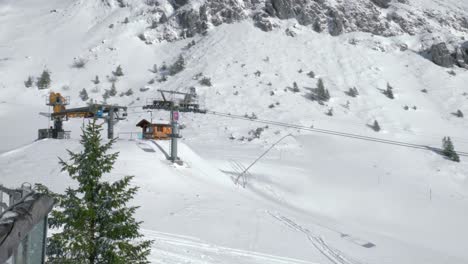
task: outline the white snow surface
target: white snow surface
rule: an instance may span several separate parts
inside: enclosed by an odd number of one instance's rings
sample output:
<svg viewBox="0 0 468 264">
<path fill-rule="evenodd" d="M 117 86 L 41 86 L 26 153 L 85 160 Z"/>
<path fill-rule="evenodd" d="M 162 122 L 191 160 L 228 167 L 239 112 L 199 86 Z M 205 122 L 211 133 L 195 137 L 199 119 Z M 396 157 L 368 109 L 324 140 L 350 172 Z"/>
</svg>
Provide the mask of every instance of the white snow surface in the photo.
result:
<svg viewBox="0 0 468 264">
<path fill-rule="evenodd" d="M 434 152 L 311 133 L 282 127 L 268 126 L 260 137 L 249 142 L 239 140 L 261 124 L 209 115 L 181 114 L 181 121 L 185 126 L 179 155 L 184 161 L 183 167 L 167 162 L 163 150 L 168 152 L 168 141 L 137 141 L 127 132 L 137 132 L 136 123 L 144 118 L 150 121 L 151 115 L 140 108 L 147 100 L 157 96 L 156 89 L 185 90 L 194 85 L 208 110 L 241 115 L 255 113 L 259 118 L 439 147 L 444 136 L 451 136 L 457 150 L 468 151 L 467 120 L 451 114 L 458 109 L 468 114 L 468 74 L 465 69 L 454 68 L 455 76 L 417 54 L 428 39 L 440 38 L 439 33 L 388 38 L 361 33 L 351 33 L 336 37 L 316 33 L 291 21 L 277 21 L 282 27 L 267 33 L 256 28 L 248 21 L 212 28 L 207 35 L 195 37 L 196 45 L 188 50 L 184 48 L 192 39 L 146 45 L 136 36 L 148 29 L 148 22 L 134 3 L 130 8 L 108 7 L 99 1 L 67 0 L 30 1 L 24 0 L 0 0 L 0 176 L 0 184 L 16 188 L 23 182 L 42 183 L 59 192 L 74 182 L 59 169 L 57 157 L 67 158 L 66 148 L 78 152 L 81 120 L 65 121 L 65 129 L 73 131 L 71 140 L 46 140 L 34 142 L 38 129 L 50 127 L 50 121 L 38 113 L 49 111 L 44 101 L 49 91 L 55 91 L 71 97 L 71 107 L 84 105 L 77 95 L 85 87 L 91 98 L 102 102 L 102 93 L 111 86 L 106 77 L 120 64 L 125 74 L 116 84 L 119 93 L 133 88 L 134 96 L 113 97 L 107 102 L 129 106 L 129 118 L 116 124 L 116 135 L 121 136 L 114 149 L 120 153 L 114 172 L 105 177 L 110 180 L 134 174 L 133 184 L 141 188 L 132 204 L 141 206 L 136 217 L 143 222 L 143 234 L 155 241 L 150 260 L 155 263 L 349 263 L 355 264 L 400 263 L 467 263 L 466 238 L 468 234 L 468 162 L 464 156 L 460 163 L 450 162 Z M 187 69 L 163 83 L 147 81 L 160 77 L 149 71 L 154 65 L 171 64 L 181 53 L 186 59 Z M 294 134 L 276 147 L 250 171 L 245 189 L 234 185 L 232 178 L 239 172 L 238 163 L 246 167 L 274 142 L 288 133 Z M 308 99 L 309 89 L 316 87 L 317 80 L 306 76 L 310 70 L 322 78 L 333 99 L 322 106 Z M 29 75 L 37 77 L 45 67 L 52 73 L 52 88 L 41 91 L 22 85 Z M 417 1 L 443 11 L 447 9 L 468 10 L 465 1 Z M 199 73 L 211 78 L 213 87 L 202 87 L 193 77 Z M 381 93 L 389 82 L 394 88 L 395 100 L 390 100 Z M 71 68 L 74 58 L 84 58 L 87 62 L 84 69 Z M 347 97 L 344 92 L 355 86 L 361 92 L 357 98 Z M 365 125 L 379 120 L 382 130 L 377 134 Z M 153 121 L 168 119 L 168 113 L 153 111 Z M 295 94 L 287 89 L 297 82 L 301 91 Z M 287 27 L 298 34 L 293 38 L 283 33 Z M 97 74 L 102 82 L 96 86 L 91 82 Z M 330 107 L 335 111 L 331 117 L 324 114 Z M 407 51 L 400 51 L 401 44 L 409 45 Z M 127 16 L 129 24 L 122 23 Z"/>
</svg>

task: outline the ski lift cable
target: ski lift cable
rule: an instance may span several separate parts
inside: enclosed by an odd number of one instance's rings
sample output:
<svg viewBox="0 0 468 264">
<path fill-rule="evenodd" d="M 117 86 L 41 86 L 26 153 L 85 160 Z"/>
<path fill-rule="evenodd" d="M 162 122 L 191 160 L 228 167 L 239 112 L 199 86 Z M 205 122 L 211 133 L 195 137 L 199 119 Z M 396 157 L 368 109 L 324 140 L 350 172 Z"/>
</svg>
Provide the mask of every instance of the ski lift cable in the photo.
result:
<svg viewBox="0 0 468 264">
<path fill-rule="evenodd" d="M 295 124 L 281 122 L 262 119 L 248 117 L 240 115 L 236 115 L 228 113 L 217 112 L 213 111 L 208 111 L 207 114 L 230 118 L 243 120 L 251 122 L 261 123 L 265 124 L 285 127 L 297 129 L 307 131 L 338 136 L 356 139 L 374 142 L 379 143 L 399 146 L 418 149 L 427 150 L 438 151 L 442 151 L 442 149 L 425 145 L 411 143 L 393 140 L 391 140 L 361 135 L 343 132 L 338 131 L 315 128 L 308 127 Z M 460 151 L 456 151 L 457 154 L 461 156 L 468 156 L 468 152 Z"/>
</svg>

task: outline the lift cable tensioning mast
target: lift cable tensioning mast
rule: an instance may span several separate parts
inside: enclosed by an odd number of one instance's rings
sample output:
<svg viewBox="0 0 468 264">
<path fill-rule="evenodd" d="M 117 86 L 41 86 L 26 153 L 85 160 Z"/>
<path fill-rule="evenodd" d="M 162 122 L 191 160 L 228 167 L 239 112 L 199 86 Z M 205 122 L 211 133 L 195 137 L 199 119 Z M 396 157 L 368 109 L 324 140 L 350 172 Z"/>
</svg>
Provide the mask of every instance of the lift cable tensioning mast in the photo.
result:
<svg viewBox="0 0 468 264">
<path fill-rule="evenodd" d="M 84 118 L 103 119 L 107 121 L 108 129 L 108 139 L 114 139 L 114 126 L 117 121 L 126 119 L 127 115 L 127 107 L 115 105 L 101 104 L 88 104 L 87 106 L 67 109 L 66 107 L 70 101 L 69 97 L 65 97 L 58 93 L 53 93 L 52 91 L 47 99 L 47 105 L 52 107 L 52 113 L 48 114 L 44 113 L 40 113 L 50 118 L 54 123 L 53 127 L 39 130 L 39 139 L 48 138 L 62 139 L 67 137 L 68 132 L 63 129 L 63 122 L 71 118 Z"/>
<path fill-rule="evenodd" d="M 194 87 L 191 87 L 189 93 L 185 93 L 176 91 L 164 90 L 157 90 L 161 95 L 161 99 L 154 99 L 150 100 L 147 105 L 143 106 L 143 110 L 162 110 L 170 112 L 170 119 L 172 131 L 169 136 L 171 139 L 170 160 L 173 162 L 181 161 L 180 160 L 177 153 L 177 142 L 178 138 L 180 138 L 178 121 L 180 112 L 188 112 L 206 114 L 207 110 L 200 108 L 198 101 L 198 97 L 196 91 Z M 178 96 L 184 98 L 175 98 Z"/>
</svg>

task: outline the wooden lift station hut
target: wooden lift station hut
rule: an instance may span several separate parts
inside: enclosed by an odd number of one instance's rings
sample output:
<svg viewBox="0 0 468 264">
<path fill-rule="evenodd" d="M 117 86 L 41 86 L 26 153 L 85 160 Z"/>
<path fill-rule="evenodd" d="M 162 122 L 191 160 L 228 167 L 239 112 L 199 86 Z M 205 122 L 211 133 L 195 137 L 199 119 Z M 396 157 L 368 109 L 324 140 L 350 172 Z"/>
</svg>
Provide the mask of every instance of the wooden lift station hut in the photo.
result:
<svg viewBox="0 0 468 264">
<path fill-rule="evenodd" d="M 135 126 L 143 128 L 142 129 L 142 138 L 145 139 L 164 139 L 162 140 L 170 139 L 170 135 L 172 134 L 172 129 L 171 124 L 163 122 L 153 123 L 150 122 L 145 119 L 143 119 Z"/>
</svg>

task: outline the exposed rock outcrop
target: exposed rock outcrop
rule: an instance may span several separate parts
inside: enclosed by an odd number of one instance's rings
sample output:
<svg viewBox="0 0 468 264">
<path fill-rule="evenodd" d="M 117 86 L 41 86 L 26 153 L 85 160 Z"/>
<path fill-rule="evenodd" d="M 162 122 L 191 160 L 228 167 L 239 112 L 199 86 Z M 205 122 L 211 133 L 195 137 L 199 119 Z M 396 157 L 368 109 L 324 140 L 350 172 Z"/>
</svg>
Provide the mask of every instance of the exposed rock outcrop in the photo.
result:
<svg viewBox="0 0 468 264">
<path fill-rule="evenodd" d="M 373 3 L 382 8 L 386 8 L 390 7 L 390 4 L 391 0 L 371 0 Z"/>
<path fill-rule="evenodd" d="M 279 20 L 294 19 L 301 25 L 309 27 L 318 32 L 326 32 L 334 36 L 349 32 L 366 32 L 383 36 L 392 36 L 405 34 L 416 35 L 414 34 L 436 32 L 442 29 L 452 28 L 459 31 L 468 32 L 468 19 L 466 14 L 456 12 L 452 14 L 438 10 L 427 10 L 422 7 L 411 6 L 412 2 L 405 0 L 344 0 L 340 1 L 320 0 L 206 0 L 202 1 L 186 0 L 151 0 L 155 1 L 169 1 L 174 10 L 169 14 L 163 14 L 159 20 L 161 32 L 165 31 L 173 39 L 184 37 L 190 37 L 196 34 L 203 34 L 208 28 L 226 23 L 232 23 L 250 18 L 259 29 L 266 31 L 271 31 L 279 24 Z M 157 5 L 151 5 L 151 13 L 158 13 L 165 11 Z M 386 16 L 382 16 L 383 8 L 396 7 L 388 10 Z"/>
<path fill-rule="evenodd" d="M 432 57 L 432 61 L 436 64 L 443 67 L 452 67 L 454 64 L 454 59 L 451 54 L 447 47 L 446 43 L 443 42 L 438 44 L 434 44 L 431 48 L 430 53 Z"/>
<path fill-rule="evenodd" d="M 445 42 L 441 42 L 443 43 L 434 44 L 429 51 L 432 61 L 436 64 L 443 67 L 450 67 L 457 66 L 465 68 L 468 68 L 468 42 L 460 45 L 454 48 L 454 51 L 450 51 Z"/>
</svg>

